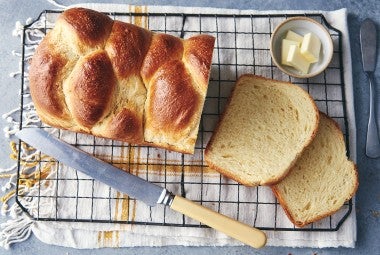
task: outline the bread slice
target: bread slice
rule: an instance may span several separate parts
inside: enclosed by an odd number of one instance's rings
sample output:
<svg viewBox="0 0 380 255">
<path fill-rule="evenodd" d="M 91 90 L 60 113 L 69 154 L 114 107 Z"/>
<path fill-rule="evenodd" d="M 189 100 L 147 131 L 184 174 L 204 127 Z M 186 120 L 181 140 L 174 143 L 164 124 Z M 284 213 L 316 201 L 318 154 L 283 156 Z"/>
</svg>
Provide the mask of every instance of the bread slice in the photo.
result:
<svg viewBox="0 0 380 255">
<path fill-rule="evenodd" d="M 304 149 L 313 139 L 317 131 L 319 120 L 319 112 L 313 100 L 308 93 L 298 86 L 286 82 L 273 80 L 253 75 L 243 75 L 238 79 L 222 118 L 205 150 L 205 159 L 210 167 L 235 180 L 247 186 L 268 185 L 277 183 L 285 177 L 291 167 L 301 154 Z"/>
<path fill-rule="evenodd" d="M 311 144 L 307 147 L 302 156 L 296 163 L 289 174 L 279 184 L 272 186 L 272 189 L 289 218 L 296 225 L 301 227 L 332 214 L 341 208 L 345 201 L 349 200 L 353 196 L 357 189 L 358 185 L 358 176 L 355 164 L 347 159 L 346 154 L 346 150 L 343 135 L 335 121 L 321 113 L 320 120 L 319 129 L 315 138 Z"/>
</svg>

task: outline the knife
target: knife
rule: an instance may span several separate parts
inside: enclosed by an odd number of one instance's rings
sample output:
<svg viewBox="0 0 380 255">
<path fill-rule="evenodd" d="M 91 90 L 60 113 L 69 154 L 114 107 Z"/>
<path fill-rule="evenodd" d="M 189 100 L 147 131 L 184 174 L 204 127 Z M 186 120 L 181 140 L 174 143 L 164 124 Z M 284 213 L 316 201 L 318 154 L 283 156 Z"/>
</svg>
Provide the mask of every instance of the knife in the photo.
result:
<svg viewBox="0 0 380 255">
<path fill-rule="evenodd" d="M 371 158 L 376 158 L 380 157 L 380 146 L 379 131 L 380 131 L 376 122 L 376 105 L 375 92 L 376 94 L 374 79 L 374 73 L 376 65 L 376 50 L 377 38 L 376 27 L 373 21 L 367 18 L 362 23 L 360 29 L 360 38 L 362 55 L 363 69 L 367 76 L 369 81 L 370 87 L 370 109 L 367 132 L 366 147 L 366 155 Z"/>
<path fill-rule="evenodd" d="M 201 222 L 227 235 L 255 248 L 262 248 L 266 243 L 266 236 L 264 232 L 209 209 L 180 196 L 173 194 L 164 188 L 121 170 L 101 160 L 96 158 L 38 128 L 24 128 L 16 133 L 16 136 L 33 147 L 69 166 L 97 180 L 110 186 L 115 189 L 143 202 L 150 206 L 154 206 L 157 204 L 163 204 L 168 206 L 172 209 Z"/>
</svg>

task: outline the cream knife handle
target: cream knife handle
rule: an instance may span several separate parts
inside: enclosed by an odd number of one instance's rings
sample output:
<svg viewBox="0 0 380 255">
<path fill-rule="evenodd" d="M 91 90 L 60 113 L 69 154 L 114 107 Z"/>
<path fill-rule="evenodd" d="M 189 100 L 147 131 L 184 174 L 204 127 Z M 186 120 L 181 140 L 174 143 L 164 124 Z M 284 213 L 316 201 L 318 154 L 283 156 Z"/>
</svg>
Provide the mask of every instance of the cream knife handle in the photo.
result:
<svg viewBox="0 0 380 255">
<path fill-rule="evenodd" d="M 217 230 L 246 244 L 256 248 L 262 248 L 266 243 L 266 236 L 264 232 L 258 229 L 252 227 L 209 209 L 193 202 L 185 198 L 179 196 L 175 196 L 173 201 L 170 207 L 175 210 L 183 214 L 209 226 Z"/>
</svg>

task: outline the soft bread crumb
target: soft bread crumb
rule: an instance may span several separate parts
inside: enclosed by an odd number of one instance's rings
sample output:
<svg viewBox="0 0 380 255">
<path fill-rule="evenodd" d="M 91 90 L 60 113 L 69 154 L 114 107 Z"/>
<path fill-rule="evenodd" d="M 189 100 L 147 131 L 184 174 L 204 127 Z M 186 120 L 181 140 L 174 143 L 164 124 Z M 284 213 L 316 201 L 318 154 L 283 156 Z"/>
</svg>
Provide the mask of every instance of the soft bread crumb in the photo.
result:
<svg viewBox="0 0 380 255">
<path fill-rule="evenodd" d="M 299 87 L 290 83 L 272 80 L 257 76 L 245 75 L 238 80 L 222 118 L 206 149 L 205 158 L 210 167 L 215 169 L 235 180 L 248 186 L 265 185 L 276 183 L 284 178 L 290 168 L 301 153 L 313 138 L 318 127 L 319 113 L 315 104 L 309 94 Z"/>
<path fill-rule="evenodd" d="M 295 164 L 290 173 L 281 182 L 271 188 L 290 219 L 294 224 L 300 227 L 330 215 L 340 209 L 344 203 L 352 197 L 356 191 L 358 184 L 358 178 L 355 164 L 347 159 L 345 145 L 343 135 L 338 126 L 332 119 L 321 113 L 320 120 L 319 129 L 315 138 L 311 144 L 306 149 L 299 160 Z"/>
</svg>

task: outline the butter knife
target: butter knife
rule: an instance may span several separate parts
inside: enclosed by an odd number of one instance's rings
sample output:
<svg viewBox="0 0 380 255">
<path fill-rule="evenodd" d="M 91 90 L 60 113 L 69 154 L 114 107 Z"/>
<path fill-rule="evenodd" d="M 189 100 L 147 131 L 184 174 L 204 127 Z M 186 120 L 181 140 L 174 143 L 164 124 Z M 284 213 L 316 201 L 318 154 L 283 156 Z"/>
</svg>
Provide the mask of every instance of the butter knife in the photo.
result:
<svg viewBox="0 0 380 255">
<path fill-rule="evenodd" d="M 16 133 L 17 137 L 44 153 L 57 159 L 62 163 L 73 168 L 130 196 L 140 200 L 150 206 L 154 206 L 157 204 L 163 204 L 168 206 L 172 209 L 199 221 L 227 235 L 255 248 L 262 248 L 266 243 L 266 236 L 264 232 L 260 230 L 213 211 L 201 205 L 180 196 L 173 194 L 164 188 L 121 170 L 103 161 L 92 156 L 38 128 L 26 128 Z"/>
<path fill-rule="evenodd" d="M 373 21 L 367 18 L 362 23 L 360 29 L 360 41 L 361 45 L 362 57 L 363 69 L 367 76 L 369 81 L 370 89 L 370 110 L 368 124 L 366 144 L 366 155 L 371 158 L 376 158 L 380 157 L 380 141 L 379 128 L 376 121 L 376 102 L 376 92 L 374 80 L 374 73 L 376 65 L 376 58 L 377 34 L 376 27 Z"/>
</svg>

